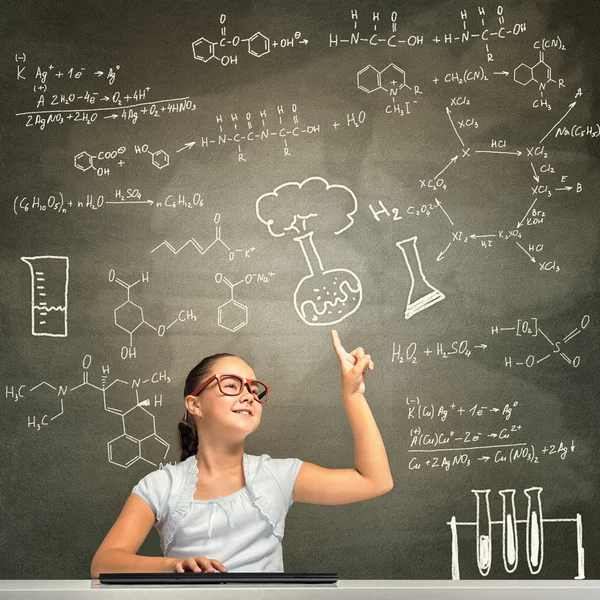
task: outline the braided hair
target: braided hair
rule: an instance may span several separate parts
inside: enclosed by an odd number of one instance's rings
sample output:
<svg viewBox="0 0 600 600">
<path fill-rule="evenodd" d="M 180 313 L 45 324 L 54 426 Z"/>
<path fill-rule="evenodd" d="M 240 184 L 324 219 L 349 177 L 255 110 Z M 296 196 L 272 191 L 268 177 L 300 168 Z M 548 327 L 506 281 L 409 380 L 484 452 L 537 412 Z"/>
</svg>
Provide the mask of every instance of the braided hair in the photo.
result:
<svg viewBox="0 0 600 600">
<path fill-rule="evenodd" d="M 181 456 L 180 461 L 184 461 L 191 456 L 196 455 L 198 451 L 198 433 L 195 422 L 192 415 L 186 410 L 185 415 L 178 425 L 181 448 Z M 191 394 L 194 390 L 211 372 L 215 364 L 220 358 L 227 357 L 238 357 L 235 355 L 227 353 L 220 353 L 206 357 L 191 370 L 187 376 L 184 388 L 184 398 Z"/>
</svg>

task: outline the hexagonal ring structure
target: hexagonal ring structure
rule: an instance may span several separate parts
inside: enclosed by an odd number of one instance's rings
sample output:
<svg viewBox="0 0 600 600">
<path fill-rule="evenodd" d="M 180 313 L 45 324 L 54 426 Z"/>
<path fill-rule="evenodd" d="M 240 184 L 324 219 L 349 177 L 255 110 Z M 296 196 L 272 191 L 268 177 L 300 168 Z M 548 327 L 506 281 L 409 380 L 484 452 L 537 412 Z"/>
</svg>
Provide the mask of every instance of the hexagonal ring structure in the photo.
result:
<svg viewBox="0 0 600 600">
<path fill-rule="evenodd" d="M 248 312 L 246 306 L 234 300 L 229 300 L 229 301 L 218 307 L 218 325 L 232 332 L 236 331 L 247 324 L 248 320 Z"/>
<path fill-rule="evenodd" d="M 260 57 L 270 52 L 270 40 L 260 32 L 257 32 L 248 39 L 248 53 L 256 57 Z"/>
<path fill-rule="evenodd" d="M 205 63 L 215 57 L 215 47 L 216 43 L 212 42 L 205 38 L 202 37 L 192 43 L 194 58 L 201 61 Z"/>
<path fill-rule="evenodd" d="M 151 154 L 152 158 L 152 163 L 156 168 L 161 169 L 169 165 L 169 155 L 165 151 L 161 149 Z"/>
<path fill-rule="evenodd" d="M 369 64 L 357 73 L 357 85 L 359 89 L 368 93 L 371 93 L 381 88 L 381 75 L 379 71 Z"/>
<path fill-rule="evenodd" d="M 84 171 L 84 172 L 93 167 L 93 157 L 84 151 L 77 154 L 74 158 L 74 166 L 78 169 Z"/>
</svg>

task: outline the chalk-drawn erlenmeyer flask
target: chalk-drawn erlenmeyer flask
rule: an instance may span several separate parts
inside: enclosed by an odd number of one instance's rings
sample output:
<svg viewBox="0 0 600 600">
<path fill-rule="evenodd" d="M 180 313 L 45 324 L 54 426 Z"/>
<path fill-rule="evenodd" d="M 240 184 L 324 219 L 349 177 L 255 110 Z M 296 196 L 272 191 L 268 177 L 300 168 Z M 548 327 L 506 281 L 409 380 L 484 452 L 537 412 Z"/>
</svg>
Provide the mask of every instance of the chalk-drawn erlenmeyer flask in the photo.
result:
<svg viewBox="0 0 600 600">
<path fill-rule="evenodd" d="M 407 301 L 405 312 L 405 319 L 408 319 L 419 312 L 426 309 L 445 298 L 445 296 L 441 291 L 430 284 L 425 277 L 422 267 L 416 243 L 418 236 L 414 236 L 396 243 L 403 253 L 411 279 L 411 285 Z"/>
<path fill-rule="evenodd" d="M 361 304 L 362 298 L 362 287 L 359 279 L 352 271 L 343 268 L 324 270 L 319 256 L 313 241 L 313 231 L 293 239 L 300 244 L 309 269 L 309 275 L 305 276 L 298 284 L 294 293 L 294 305 L 297 313 L 306 324 L 314 326 L 327 326 L 341 321 L 355 312 Z"/>
<path fill-rule="evenodd" d="M 477 564 L 479 571 L 482 576 L 486 576 L 490 573 L 492 550 L 492 528 L 489 498 L 490 489 L 484 490 L 471 490 L 476 496 L 476 552 Z"/>
<path fill-rule="evenodd" d="M 528 565 L 530 572 L 534 575 L 540 572 L 543 565 L 544 555 L 544 536 L 541 497 L 542 487 L 532 487 L 524 490 L 524 492 L 528 499 L 528 503 L 526 529 L 526 545 Z"/>
<path fill-rule="evenodd" d="M 503 519 L 502 523 L 503 545 L 503 559 L 506 572 L 511 573 L 515 571 L 518 565 L 518 539 L 515 504 L 515 489 L 499 490 L 499 493 L 502 497 L 503 505 Z"/>
<path fill-rule="evenodd" d="M 31 274 L 31 303 L 32 335 L 39 336 L 67 337 L 67 329 L 68 284 L 69 276 L 69 257 L 44 255 L 46 256 L 21 257 L 22 261 L 29 265 Z"/>
</svg>

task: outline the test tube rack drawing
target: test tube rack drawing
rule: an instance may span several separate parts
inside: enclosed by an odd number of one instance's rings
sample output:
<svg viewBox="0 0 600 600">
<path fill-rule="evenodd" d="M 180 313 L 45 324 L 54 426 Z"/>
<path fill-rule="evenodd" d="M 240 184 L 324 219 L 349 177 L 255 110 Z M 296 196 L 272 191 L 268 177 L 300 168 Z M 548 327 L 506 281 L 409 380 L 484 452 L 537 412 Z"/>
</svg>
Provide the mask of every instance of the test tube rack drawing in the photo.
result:
<svg viewBox="0 0 600 600">
<path fill-rule="evenodd" d="M 65 256 L 40 255 L 31 257 L 20 257 L 29 266 L 31 275 L 31 325 L 32 335 L 37 336 L 67 337 L 68 284 L 69 280 L 69 258 Z"/>
<path fill-rule="evenodd" d="M 417 235 L 396 243 L 396 246 L 402 251 L 411 279 L 411 284 L 407 300 L 405 311 L 405 319 L 407 319 L 439 302 L 445 298 L 445 295 L 438 289 L 429 283 L 424 274 L 417 246 Z"/>
<path fill-rule="evenodd" d="M 526 552 L 528 568 L 533 576 L 541 571 L 544 560 L 544 523 L 573 522 L 576 527 L 577 561 L 577 574 L 573 579 L 585 579 L 582 518 L 578 512 L 574 518 L 543 518 L 541 494 L 543 487 L 531 487 L 524 490 L 528 502 L 526 519 L 517 519 L 515 505 L 515 489 L 498 490 L 503 502 L 502 521 L 493 521 L 491 517 L 489 496 L 491 489 L 471 490 L 476 495 L 476 522 L 459 522 L 454 515 L 447 524 L 451 527 L 452 541 L 452 580 L 460 580 L 458 533 L 458 527 L 476 527 L 476 557 L 478 569 L 483 578 L 490 573 L 492 562 L 492 526 L 502 526 L 502 552 L 505 572 L 512 573 L 518 568 L 519 550 L 517 524 L 526 524 Z"/>
</svg>

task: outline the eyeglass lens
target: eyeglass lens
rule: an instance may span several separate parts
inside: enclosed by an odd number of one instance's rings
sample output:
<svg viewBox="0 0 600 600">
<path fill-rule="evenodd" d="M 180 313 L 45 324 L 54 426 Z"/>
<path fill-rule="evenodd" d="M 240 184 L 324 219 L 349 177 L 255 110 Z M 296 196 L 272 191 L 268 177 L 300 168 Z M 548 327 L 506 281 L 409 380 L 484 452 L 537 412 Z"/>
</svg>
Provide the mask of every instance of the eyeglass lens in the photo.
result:
<svg viewBox="0 0 600 600">
<path fill-rule="evenodd" d="M 242 380 L 235 376 L 220 377 L 219 387 L 222 393 L 226 395 L 237 395 L 241 393 L 242 389 Z M 250 384 L 251 392 L 260 402 L 266 400 L 267 392 L 265 385 L 257 381 L 255 381 Z"/>
</svg>

